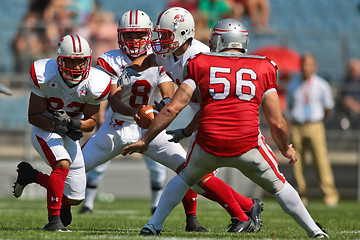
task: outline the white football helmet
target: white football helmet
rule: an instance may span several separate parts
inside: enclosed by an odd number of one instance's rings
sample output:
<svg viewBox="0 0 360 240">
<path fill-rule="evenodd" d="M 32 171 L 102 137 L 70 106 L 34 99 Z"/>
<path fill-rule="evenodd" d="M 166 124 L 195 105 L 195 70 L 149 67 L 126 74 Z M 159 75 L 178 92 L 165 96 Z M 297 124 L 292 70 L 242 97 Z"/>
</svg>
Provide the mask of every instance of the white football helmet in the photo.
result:
<svg viewBox="0 0 360 240">
<path fill-rule="evenodd" d="M 223 50 L 223 49 L 232 48 L 240 49 L 243 53 L 247 53 L 247 47 L 249 39 L 248 38 L 248 32 L 241 22 L 237 20 L 233 19 L 223 19 L 218 22 L 214 27 L 210 35 L 209 40 L 210 50 L 213 52 L 219 52 Z"/>
<path fill-rule="evenodd" d="M 160 54 L 167 54 L 173 52 L 186 42 L 189 38 L 193 38 L 195 34 L 195 25 L 193 17 L 190 12 L 183 8 L 179 7 L 173 7 L 166 10 L 159 15 L 156 26 L 155 27 L 154 32 L 158 34 L 158 38 L 152 41 L 152 47 L 155 53 Z"/>
<path fill-rule="evenodd" d="M 125 13 L 120 19 L 118 23 L 118 42 L 119 48 L 127 54 L 132 56 L 137 57 L 147 52 L 147 51 L 151 46 L 152 34 L 153 24 L 149 16 L 145 12 L 138 10 L 132 10 Z M 143 32 L 147 38 L 135 41 L 135 39 L 129 40 L 125 39 L 124 33 L 135 33 L 133 32 L 139 33 Z"/>
<path fill-rule="evenodd" d="M 91 55 L 92 51 L 88 43 L 85 39 L 80 36 L 75 34 L 70 34 L 72 35 L 67 35 L 60 39 L 57 49 L 57 63 L 60 71 L 62 75 L 66 80 L 72 84 L 77 84 L 87 78 L 90 70 L 92 58 Z M 81 67 L 84 69 L 74 69 L 75 66 L 66 66 L 67 59 L 72 59 L 68 61 L 70 61 L 75 59 L 79 60 L 79 59 L 83 60 L 85 67 Z"/>
</svg>

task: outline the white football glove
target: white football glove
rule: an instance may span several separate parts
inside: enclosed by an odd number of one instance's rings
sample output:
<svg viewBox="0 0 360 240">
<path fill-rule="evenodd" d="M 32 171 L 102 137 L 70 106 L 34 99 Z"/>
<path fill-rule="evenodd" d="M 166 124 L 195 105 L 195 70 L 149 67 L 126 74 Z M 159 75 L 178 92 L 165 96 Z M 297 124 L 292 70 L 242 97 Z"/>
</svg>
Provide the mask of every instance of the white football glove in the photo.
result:
<svg viewBox="0 0 360 240">
<path fill-rule="evenodd" d="M 190 135 L 186 135 L 184 129 L 182 128 L 183 129 L 170 130 L 166 131 L 166 134 L 172 135 L 172 139 L 167 140 L 170 142 L 179 143 L 179 141 L 187 137 L 191 136 L 191 133 Z"/>
<path fill-rule="evenodd" d="M 134 67 L 128 66 L 123 69 L 121 74 L 117 82 L 117 86 L 120 87 L 120 86 L 123 87 L 128 85 L 132 82 L 131 77 L 133 76 L 138 77 L 141 75 L 132 68 Z"/>
</svg>

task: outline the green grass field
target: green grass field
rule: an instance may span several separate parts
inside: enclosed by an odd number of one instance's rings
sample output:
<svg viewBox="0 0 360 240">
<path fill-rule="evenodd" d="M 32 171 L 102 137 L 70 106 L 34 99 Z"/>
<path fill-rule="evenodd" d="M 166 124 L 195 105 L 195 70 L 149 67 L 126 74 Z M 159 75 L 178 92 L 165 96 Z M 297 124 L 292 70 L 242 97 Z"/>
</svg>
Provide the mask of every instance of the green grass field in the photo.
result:
<svg viewBox="0 0 360 240">
<path fill-rule="evenodd" d="M 283 212 L 277 202 L 272 199 L 263 199 L 265 206 L 262 216 L 263 226 L 259 233 L 227 233 L 227 227 L 230 222 L 228 214 L 218 205 L 202 198 L 198 203 L 198 220 L 210 231 L 206 233 L 189 233 L 184 231 L 185 225 L 185 216 L 181 205 L 177 206 L 166 220 L 160 237 L 138 237 L 140 230 L 148 221 L 151 217 L 149 200 L 141 199 L 117 199 L 112 203 L 95 202 L 95 210 L 93 215 L 82 215 L 78 214 L 80 206 L 73 207 L 73 223 L 67 227 L 73 231 L 69 233 L 49 232 L 43 231 L 42 228 L 47 222 L 46 200 L 27 200 L 10 198 L 0 199 L 0 239 L 64 239 L 68 240 L 75 239 L 148 239 L 216 239 L 308 239 L 306 232 L 295 223 L 288 215 Z M 353 200 L 344 200 L 335 208 L 328 208 L 319 200 L 311 202 L 307 207 L 314 219 L 322 224 L 327 231 L 331 239 L 360 239 L 360 203 Z"/>
</svg>

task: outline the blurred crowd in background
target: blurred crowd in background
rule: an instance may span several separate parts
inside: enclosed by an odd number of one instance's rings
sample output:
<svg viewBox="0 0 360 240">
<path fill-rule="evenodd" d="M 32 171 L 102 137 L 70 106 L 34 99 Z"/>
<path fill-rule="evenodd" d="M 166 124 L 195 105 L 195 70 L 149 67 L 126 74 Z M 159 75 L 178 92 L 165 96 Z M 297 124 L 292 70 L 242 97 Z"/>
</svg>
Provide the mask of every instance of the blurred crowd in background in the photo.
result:
<svg viewBox="0 0 360 240">
<path fill-rule="evenodd" d="M 94 51 L 94 58 L 104 52 L 117 47 L 116 36 L 117 20 L 112 12 L 102 10 L 97 1 L 93 0 L 79 0 L 75 1 L 65 0 L 31 0 L 27 12 L 23 18 L 22 23 L 13 42 L 13 49 L 15 57 L 15 72 L 24 72 L 28 71 L 30 65 L 34 60 L 45 57 L 54 57 L 57 43 L 60 37 L 70 33 L 76 33 L 82 36 L 89 41 L 91 46 Z M 255 32 L 260 34 L 273 33 L 268 24 L 270 9 L 270 5 L 268 0 L 170 0 L 166 7 L 180 6 L 190 11 L 194 17 L 196 22 L 196 38 L 207 43 L 211 28 L 220 18 L 231 18 L 240 19 L 246 14 L 248 14 Z"/>
<path fill-rule="evenodd" d="M 56 58 L 56 47 L 59 40 L 62 36 L 72 33 L 76 33 L 88 40 L 93 50 L 94 58 L 104 52 L 117 47 L 117 37 L 116 33 L 117 25 L 115 17 L 112 12 L 106 12 L 100 9 L 95 0 L 80 0 L 76 1 L 64 0 L 31 0 L 28 11 L 23 18 L 21 26 L 13 42 L 13 48 L 15 56 L 15 72 L 27 72 L 32 62 L 37 59 L 44 58 Z"/>
</svg>

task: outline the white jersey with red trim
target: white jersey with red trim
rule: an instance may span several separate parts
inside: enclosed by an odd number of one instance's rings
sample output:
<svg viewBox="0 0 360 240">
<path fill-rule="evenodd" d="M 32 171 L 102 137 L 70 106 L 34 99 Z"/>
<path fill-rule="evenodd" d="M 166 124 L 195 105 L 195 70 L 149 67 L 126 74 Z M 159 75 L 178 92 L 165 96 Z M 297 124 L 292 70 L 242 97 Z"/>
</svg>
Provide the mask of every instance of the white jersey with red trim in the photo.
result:
<svg viewBox="0 0 360 240">
<path fill-rule="evenodd" d="M 187 60 L 193 57 L 197 54 L 201 52 L 210 52 L 209 47 L 201 42 L 195 39 L 193 39 L 189 47 L 181 57 L 177 61 L 175 58 L 175 54 L 171 53 L 167 55 L 156 55 L 156 61 L 158 65 L 164 66 L 165 71 L 176 84 L 180 85 L 184 80 L 186 73 L 184 70 L 187 64 Z M 194 115 L 198 111 L 200 107 L 197 100 L 193 99 L 189 105 L 193 111 Z"/>
<path fill-rule="evenodd" d="M 171 80 L 165 73 L 163 70 L 163 67 L 153 67 L 139 73 L 142 75 L 138 77 L 131 77 L 135 80 L 128 85 L 122 87 L 122 102 L 128 105 L 133 108 L 136 108 L 143 105 L 153 105 L 155 100 L 158 100 L 160 91 L 158 87 L 160 83 L 166 82 L 170 82 Z M 117 84 L 118 77 L 121 75 L 121 71 L 128 65 L 133 61 L 122 50 L 118 49 L 103 53 L 98 59 L 97 63 L 98 67 L 99 67 L 112 76 L 112 84 Z M 135 122 L 132 116 L 127 116 L 114 112 L 113 111 L 112 116 L 113 120 L 125 121 L 135 123 Z"/>
<path fill-rule="evenodd" d="M 177 60 L 175 58 L 175 54 L 171 53 L 167 55 L 162 55 L 160 54 L 156 55 L 156 60 L 157 64 L 163 66 L 166 72 L 172 79 L 177 85 L 179 85 L 183 82 L 184 78 L 184 68 L 186 64 L 188 59 L 192 57 L 201 52 L 210 52 L 210 50 L 208 46 L 199 41 L 195 39 L 193 39 L 190 46 L 189 47 L 181 57 Z"/>
<path fill-rule="evenodd" d="M 259 108 L 264 94 L 268 91 L 276 91 L 277 85 L 277 67 L 275 63 L 265 57 L 245 55 L 238 53 L 230 53 L 208 54 L 199 54 L 188 62 L 188 74 L 185 81 L 194 80 L 201 94 L 201 111 L 196 141 L 203 149 L 217 156 L 226 157 L 238 156 L 258 146 L 260 133 L 259 128 Z"/>
<path fill-rule="evenodd" d="M 34 62 L 31 67 L 30 76 L 30 82 L 31 92 L 42 98 L 46 98 L 48 103 L 47 112 L 44 113 L 49 116 L 56 110 L 61 109 L 65 110 L 70 117 L 81 118 L 82 114 L 82 110 L 85 104 L 99 105 L 102 100 L 106 100 L 110 90 L 110 76 L 95 68 L 91 68 L 88 77 L 77 85 L 71 88 L 64 82 L 58 68 L 56 60 L 52 59 L 42 59 Z"/>
</svg>

